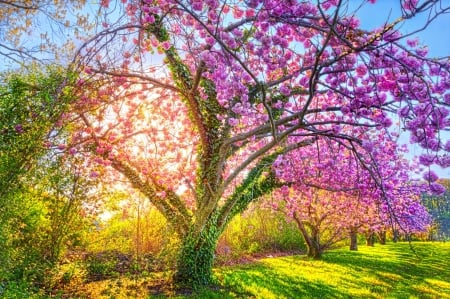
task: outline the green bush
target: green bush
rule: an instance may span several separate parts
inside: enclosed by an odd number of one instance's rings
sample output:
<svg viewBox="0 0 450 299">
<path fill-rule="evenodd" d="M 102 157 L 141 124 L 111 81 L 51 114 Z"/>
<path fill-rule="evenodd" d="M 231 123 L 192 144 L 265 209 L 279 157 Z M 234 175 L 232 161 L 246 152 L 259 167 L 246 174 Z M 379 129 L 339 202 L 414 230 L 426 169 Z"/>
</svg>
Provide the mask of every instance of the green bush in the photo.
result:
<svg viewBox="0 0 450 299">
<path fill-rule="evenodd" d="M 112 208 L 111 217 L 105 221 L 99 222 L 98 229 L 90 234 L 87 249 L 90 253 L 97 254 L 106 251 L 117 251 L 130 256 L 135 264 L 133 267 L 135 268 L 134 272 L 143 271 L 156 271 L 170 269 L 174 268 L 178 252 L 179 242 L 178 238 L 174 231 L 168 224 L 164 217 L 154 208 L 150 206 L 140 206 L 140 213 L 139 221 L 136 215 L 136 211 L 132 206 L 126 209 Z"/>
<path fill-rule="evenodd" d="M 280 252 L 305 251 L 305 245 L 302 237 L 294 223 L 286 221 L 286 218 L 281 213 L 277 213 L 267 209 L 263 209 L 255 206 L 243 215 L 237 215 L 229 224 L 219 240 L 216 252 L 217 256 L 217 261 L 220 263 L 239 259 L 243 256 L 266 253 Z"/>
<path fill-rule="evenodd" d="M 118 251 L 105 251 L 99 253 L 91 254 L 86 257 L 86 261 L 87 279 L 93 281 L 105 279 L 119 276 L 121 273 L 126 272 L 131 268 L 132 260 L 131 256 L 122 253 Z"/>
<path fill-rule="evenodd" d="M 43 294 L 36 288 L 30 286 L 29 282 L 25 281 L 10 281 L 6 283 L 0 283 L 0 298 L 17 299 L 23 299 L 25 298 L 30 299 L 39 298 L 43 298 Z"/>
</svg>

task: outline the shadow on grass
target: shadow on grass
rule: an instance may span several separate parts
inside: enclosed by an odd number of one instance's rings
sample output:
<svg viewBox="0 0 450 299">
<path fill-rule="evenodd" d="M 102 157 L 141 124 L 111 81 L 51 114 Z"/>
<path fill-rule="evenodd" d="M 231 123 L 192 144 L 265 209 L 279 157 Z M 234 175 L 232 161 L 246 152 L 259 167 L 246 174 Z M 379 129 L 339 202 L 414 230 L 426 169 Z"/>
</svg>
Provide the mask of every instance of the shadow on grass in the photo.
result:
<svg viewBox="0 0 450 299">
<path fill-rule="evenodd" d="M 222 297 L 200 297 L 204 298 L 376 298 L 450 298 L 450 244 L 442 246 L 430 243 L 420 243 L 414 244 L 415 252 L 410 249 L 408 243 L 400 243 L 373 247 L 373 248 L 362 246 L 358 252 L 352 252 L 345 249 L 334 250 L 326 253 L 321 261 L 311 260 L 303 256 L 296 256 L 268 259 L 263 259 L 256 263 L 230 267 L 224 267 L 217 269 L 216 276 L 222 287 Z"/>
<path fill-rule="evenodd" d="M 219 281 L 229 289 L 231 294 L 239 298 L 332 298 L 340 298 L 345 297 L 345 294 L 323 282 L 318 281 L 316 282 L 305 280 L 300 276 L 294 275 L 286 275 L 283 263 L 277 263 L 276 268 L 262 262 L 243 267 L 235 268 L 229 271 L 222 271 L 222 275 L 218 275 Z M 288 258 L 280 258 L 283 260 Z"/>
<path fill-rule="evenodd" d="M 364 246 L 360 252 L 354 252 L 339 250 L 327 253 L 324 257 L 324 261 L 328 263 L 346 267 L 359 274 L 359 281 L 372 285 L 369 289 L 374 293 L 379 293 L 383 295 L 398 298 L 450 298 L 450 246 L 448 246 L 431 243 L 399 243 L 386 246 L 381 246 L 374 248 Z M 357 282 L 355 286 L 359 284 L 361 288 L 364 284 Z M 342 278 L 348 281 L 348 276 Z M 377 285 L 382 287 L 377 289 Z"/>
</svg>

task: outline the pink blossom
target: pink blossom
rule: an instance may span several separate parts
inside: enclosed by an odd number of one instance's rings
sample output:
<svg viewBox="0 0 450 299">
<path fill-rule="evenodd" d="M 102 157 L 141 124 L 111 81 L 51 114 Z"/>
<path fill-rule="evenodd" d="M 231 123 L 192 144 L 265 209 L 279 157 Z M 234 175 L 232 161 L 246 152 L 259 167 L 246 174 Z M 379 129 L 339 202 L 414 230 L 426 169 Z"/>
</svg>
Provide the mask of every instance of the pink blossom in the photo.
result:
<svg viewBox="0 0 450 299">
<path fill-rule="evenodd" d="M 171 47 L 171 45 L 169 41 L 165 41 L 161 43 L 162 48 L 165 50 L 169 50 Z"/>
<path fill-rule="evenodd" d="M 100 155 L 103 155 L 106 151 L 107 150 L 103 147 L 100 147 L 100 146 L 96 148 L 96 153 Z"/>
<path fill-rule="evenodd" d="M 357 75 L 362 77 L 363 76 L 367 73 L 367 67 L 365 65 L 361 64 L 357 66 L 356 71 Z"/>
<path fill-rule="evenodd" d="M 14 128 L 17 133 L 20 134 L 24 133 L 24 130 L 22 125 L 20 124 L 17 125 L 16 124 Z"/>
<path fill-rule="evenodd" d="M 229 118 L 228 120 L 228 124 L 231 126 L 235 126 L 239 123 L 238 119 L 233 118 Z"/>
<path fill-rule="evenodd" d="M 108 8 L 110 3 L 110 0 L 101 0 L 101 1 L 100 5 L 105 8 Z"/>
<path fill-rule="evenodd" d="M 433 182 L 437 181 L 439 177 L 432 171 L 431 170 L 429 171 L 424 174 L 424 178 L 426 181 Z"/>
<path fill-rule="evenodd" d="M 151 24 L 153 24 L 155 22 L 155 18 L 154 15 L 150 14 L 146 15 L 145 15 L 144 19 L 144 23 Z"/>
<path fill-rule="evenodd" d="M 433 164 L 436 158 L 435 155 L 425 154 L 420 156 L 419 157 L 419 161 L 422 165 L 427 166 L 429 166 Z"/>
<path fill-rule="evenodd" d="M 366 140 L 363 140 L 362 143 L 362 147 L 368 152 L 372 152 L 374 148 L 374 144 L 370 141 Z"/>
<path fill-rule="evenodd" d="M 282 85 L 280 88 L 280 93 L 286 96 L 289 96 L 291 91 L 290 92 L 290 88 L 285 85 Z"/>
<path fill-rule="evenodd" d="M 418 1 L 419 0 L 403 0 L 402 5 L 403 8 L 408 11 L 412 11 L 416 8 Z"/>
<path fill-rule="evenodd" d="M 192 2 L 192 9 L 197 11 L 201 11 L 203 8 L 203 1 L 200 1 L 196 0 Z"/>
<path fill-rule="evenodd" d="M 430 191 L 431 193 L 435 195 L 442 195 L 446 191 L 445 187 L 440 184 L 436 183 L 432 183 L 429 185 Z"/>
</svg>

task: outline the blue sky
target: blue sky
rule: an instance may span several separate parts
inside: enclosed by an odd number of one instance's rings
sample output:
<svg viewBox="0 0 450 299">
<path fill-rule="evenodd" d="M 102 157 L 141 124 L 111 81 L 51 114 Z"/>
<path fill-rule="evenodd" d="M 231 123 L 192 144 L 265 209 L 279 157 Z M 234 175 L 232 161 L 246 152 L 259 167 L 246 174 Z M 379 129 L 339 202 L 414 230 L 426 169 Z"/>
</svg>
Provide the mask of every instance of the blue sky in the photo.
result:
<svg viewBox="0 0 450 299">
<path fill-rule="evenodd" d="M 435 20 L 423 31 L 416 34 L 423 43 L 429 47 L 429 52 L 430 56 L 450 56 L 450 11 L 448 14 L 440 16 Z M 365 29 L 373 29 L 378 27 L 386 21 L 392 21 L 401 16 L 400 5 L 400 0 L 379 0 L 374 4 L 366 4 L 357 12 L 361 22 L 361 26 Z M 409 33 L 423 26 L 428 16 L 427 14 L 421 14 L 410 20 L 407 20 L 399 29 L 404 33 Z M 349 0 L 351 7 L 356 8 L 362 2 L 359 0 Z M 441 0 L 441 6 L 450 6 L 450 0 Z"/>
</svg>

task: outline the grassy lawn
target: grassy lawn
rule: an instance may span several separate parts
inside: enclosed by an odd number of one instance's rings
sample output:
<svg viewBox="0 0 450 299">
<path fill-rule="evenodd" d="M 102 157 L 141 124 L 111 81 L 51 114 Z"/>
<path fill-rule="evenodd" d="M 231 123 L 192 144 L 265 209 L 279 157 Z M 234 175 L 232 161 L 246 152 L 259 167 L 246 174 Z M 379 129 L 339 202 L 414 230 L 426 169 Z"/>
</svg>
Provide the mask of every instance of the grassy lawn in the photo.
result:
<svg viewBox="0 0 450 299">
<path fill-rule="evenodd" d="M 450 243 L 439 243 L 413 243 L 413 249 L 406 243 L 391 244 L 383 246 L 377 244 L 375 247 L 360 246 L 359 252 L 351 252 L 345 248 L 327 252 L 321 261 L 311 260 L 303 256 L 294 256 L 262 259 L 254 263 L 218 268 L 214 270 L 220 286 L 215 290 L 203 290 L 190 296 L 194 298 L 450 298 Z M 164 291 L 170 295 L 170 289 L 163 284 L 166 278 L 162 273 L 152 278 L 134 280 L 122 278 L 115 281 L 104 281 L 84 285 L 85 294 L 82 298 L 166 298 L 162 295 L 155 295 Z M 188 296 L 174 296 L 174 298 L 185 298 Z"/>
</svg>

